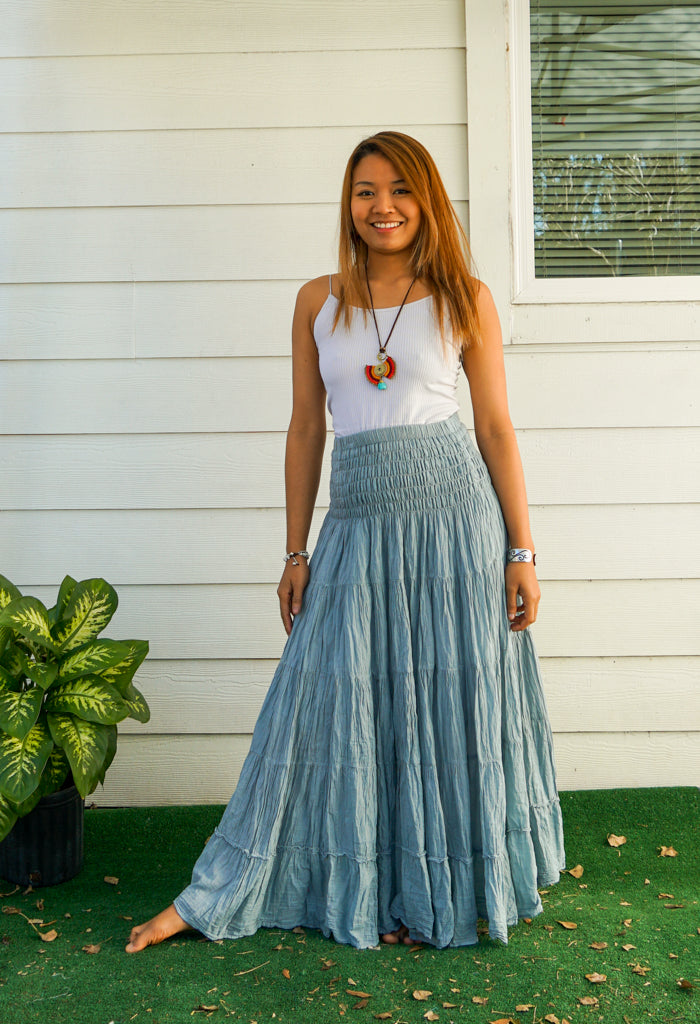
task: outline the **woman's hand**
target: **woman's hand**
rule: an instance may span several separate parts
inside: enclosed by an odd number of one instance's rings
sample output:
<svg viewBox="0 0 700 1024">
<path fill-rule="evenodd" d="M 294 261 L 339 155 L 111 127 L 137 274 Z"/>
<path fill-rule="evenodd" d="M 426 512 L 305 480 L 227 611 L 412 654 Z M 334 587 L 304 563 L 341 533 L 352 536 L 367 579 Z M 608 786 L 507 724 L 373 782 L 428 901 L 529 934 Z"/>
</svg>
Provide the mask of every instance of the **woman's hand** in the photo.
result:
<svg viewBox="0 0 700 1024">
<path fill-rule="evenodd" d="M 303 592 L 309 580 L 310 572 L 306 558 L 302 556 L 296 556 L 299 565 L 294 565 L 291 558 L 286 562 L 283 574 L 277 591 L 280 602 L 280 611 L 285 630 L 288 636 L 291 632 L 294 618 L 301 610 Z"/>
<path fill-rule="evenodd" d="M 541 594 L 533 562 L 507 562 L 505 569 L 505 581 L 508 617 L 510 621 L 510 630 L 520 632 L 535 621 Z M 518 606 L 517 602 L 518 594 L 522 599 L 522 605 Z"/>
</svg>

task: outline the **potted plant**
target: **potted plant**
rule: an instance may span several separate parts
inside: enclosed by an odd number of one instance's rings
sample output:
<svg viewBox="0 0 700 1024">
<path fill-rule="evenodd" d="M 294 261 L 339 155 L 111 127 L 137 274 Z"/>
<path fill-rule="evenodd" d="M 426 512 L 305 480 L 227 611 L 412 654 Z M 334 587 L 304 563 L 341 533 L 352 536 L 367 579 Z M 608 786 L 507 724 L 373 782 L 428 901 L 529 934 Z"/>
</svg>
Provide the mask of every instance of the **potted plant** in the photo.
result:
<svg viewBox="0 0 700 1024">
<path fill-rule="evenodd" d="M 148 653 L 148 641 L 97 639 L 117 609 L 117 592 L 103 579 L 88 579 L 78 582 L 67 575 L 60 586 L 56 604 L 50 609 L 34 596 L 25 596 L 7 579 L 0 575 L 0 877 L 21 884 L 53 884 L 74 876 L 82 866 L 83 801 L 103 781 L 117 749 L 117 723 L 128 717 L 146 723 L 151 715 L 143 695 L 133 685 L 134 674 Z M 62 842 L 57 836 L 57 831 L 68 825 L 68 833 Z"/>
</svg>

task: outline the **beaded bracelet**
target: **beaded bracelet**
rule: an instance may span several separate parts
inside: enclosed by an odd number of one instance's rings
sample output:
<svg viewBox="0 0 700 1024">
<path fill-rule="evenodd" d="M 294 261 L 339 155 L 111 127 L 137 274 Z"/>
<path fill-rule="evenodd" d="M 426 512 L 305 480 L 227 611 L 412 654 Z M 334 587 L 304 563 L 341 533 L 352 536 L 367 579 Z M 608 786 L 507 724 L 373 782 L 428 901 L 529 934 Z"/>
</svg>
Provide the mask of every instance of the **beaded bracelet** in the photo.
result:
<svg viewBox="0 0 700 1024">
<path fill-rule="evenodd" d="M 295 559 L 294 555 L 300 555 L 309 558 L 309 552 L 305 550 L 300 551 L 287 553 L 283 559 L 286 563 L 290 558 L 295 566 L 301 564 Z"/>
</svg>

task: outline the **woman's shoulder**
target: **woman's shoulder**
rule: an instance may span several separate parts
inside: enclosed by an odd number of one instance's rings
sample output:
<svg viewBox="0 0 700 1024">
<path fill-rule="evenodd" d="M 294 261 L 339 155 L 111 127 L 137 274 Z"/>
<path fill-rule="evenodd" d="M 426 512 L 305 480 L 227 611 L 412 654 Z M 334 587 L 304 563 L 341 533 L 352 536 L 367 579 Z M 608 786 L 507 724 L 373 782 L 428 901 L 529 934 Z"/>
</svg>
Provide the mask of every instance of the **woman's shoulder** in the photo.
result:
<svg viewBox="0 0 700 1024">
<path fill-rule="evenodd" d="M 329 275 L 327 274 L 308 281 L 302 285 L 298 292 L 297 299 L 297 303 L 314 315 L 318 313 L 328 298 L 329 292 L 329 280 L 334 279 L 335 275 Z M 337 291 L 337 285 L 333 285 L 333 291 Z"/>
</svg>

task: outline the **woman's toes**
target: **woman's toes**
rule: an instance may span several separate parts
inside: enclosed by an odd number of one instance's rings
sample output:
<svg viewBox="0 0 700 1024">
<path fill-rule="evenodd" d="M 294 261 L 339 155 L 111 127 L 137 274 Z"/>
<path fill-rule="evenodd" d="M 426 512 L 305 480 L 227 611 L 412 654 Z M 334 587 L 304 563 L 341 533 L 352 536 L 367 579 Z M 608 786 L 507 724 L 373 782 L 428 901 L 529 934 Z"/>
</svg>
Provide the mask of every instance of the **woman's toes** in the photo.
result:
<svg viewBox="0 0 700 1024">
<path fill-rule="evenodd" d="M 125 948 L 127 952 L 131 953 L 140 951 L 148 946 L 157 944 L 177 933 L 190 929 L 189 925 L 183 920 L 172 905 L 143 925 L 137 926 L 131 930 L 129 942 Z"/>
<path fill-rule="evenodd" d="M 127 952 L 137 952 L 144 948 L 148 943 L 146 934 L 147 928 L 146 924 L 141 926 L 135 927 L 131 930 L 130 935 L 129 942 L 125 948 Z"/>
</svg>

